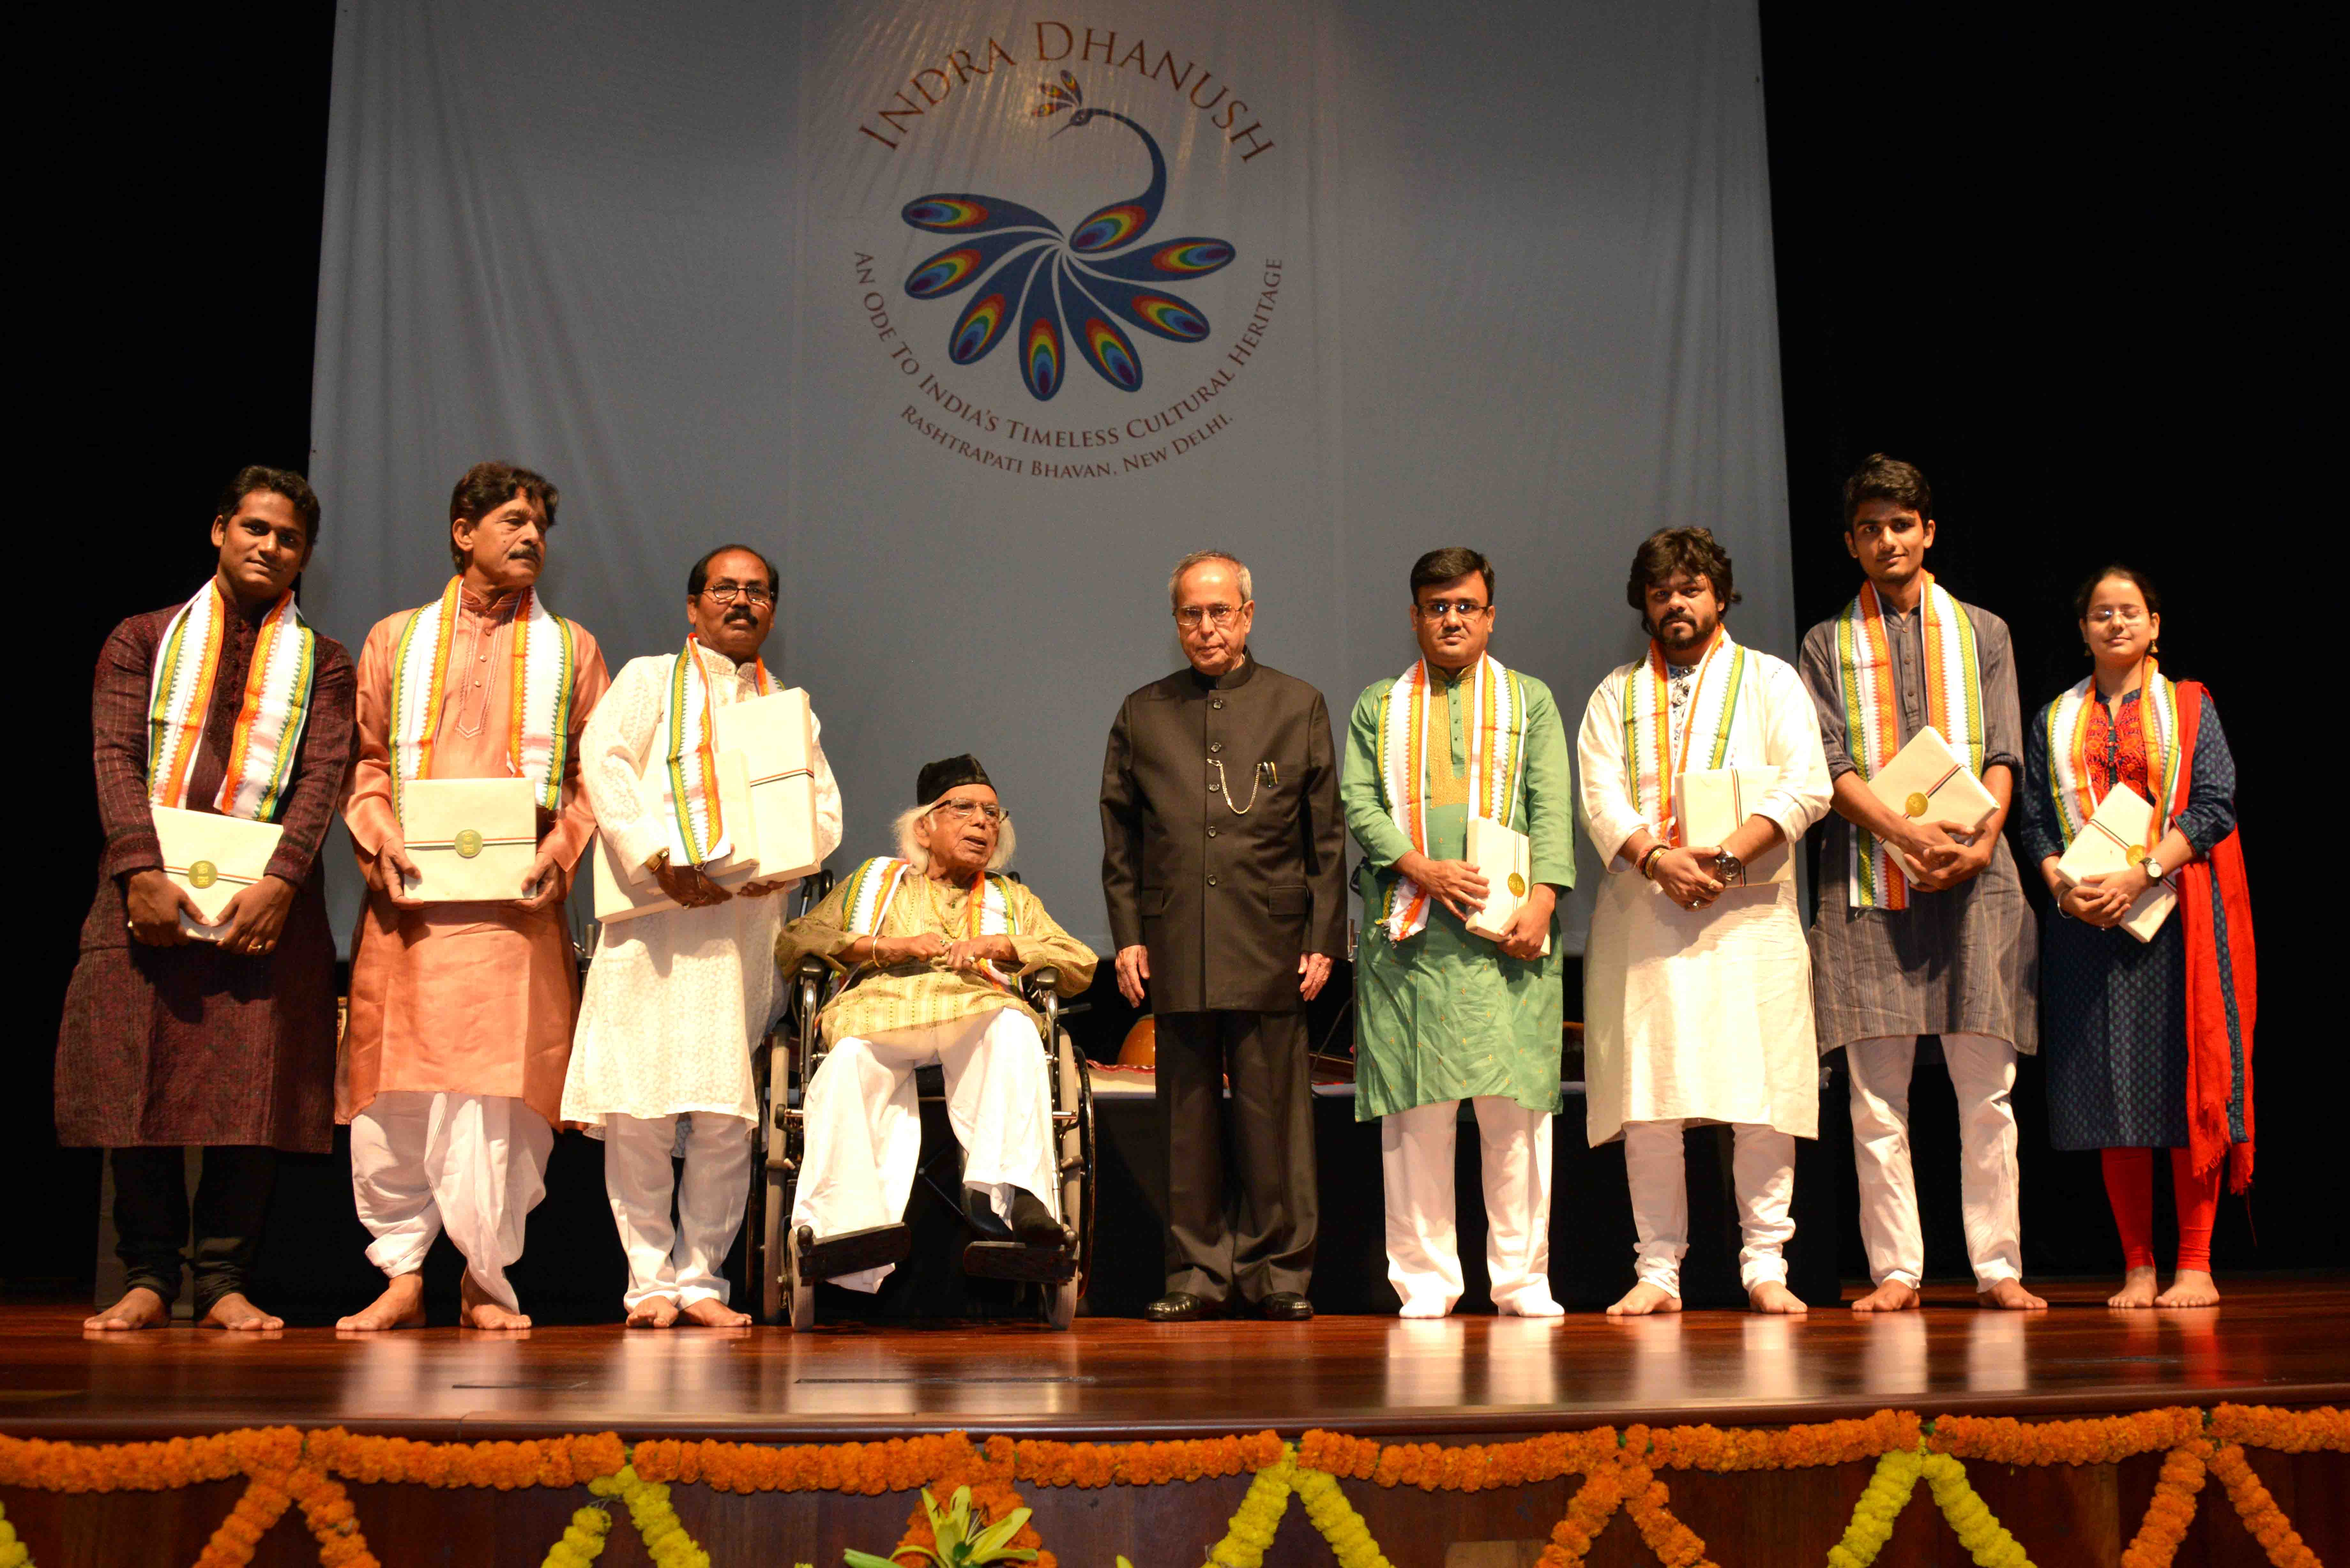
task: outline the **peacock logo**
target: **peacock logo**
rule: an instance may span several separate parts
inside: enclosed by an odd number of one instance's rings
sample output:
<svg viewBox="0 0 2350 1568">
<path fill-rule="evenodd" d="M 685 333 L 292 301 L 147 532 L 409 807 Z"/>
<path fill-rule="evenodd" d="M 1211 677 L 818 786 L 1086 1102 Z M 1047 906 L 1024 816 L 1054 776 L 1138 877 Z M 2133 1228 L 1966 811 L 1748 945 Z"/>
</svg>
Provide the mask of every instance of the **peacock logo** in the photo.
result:
<svg viewBox="0 0 2350 1568">
<path fill-rule="evenodd" d="M 1199 237 L 1145 243 L 1166 196 L 1167 167 L 1156 139 L 1137 121 L 1108 109 L 1085 107 L 1078 81 L 1065 69 L 1057 81 L 1040 85 L 1045 99 L 1030 111 L 1040 119 L 1070 109 L 1070 118 L 1053 136 L 1104 119 L 1117 121 L 1139 137 L 1150 160 L 1151 178 L 1144 192 L 1088 213 L 1068 234 L 1031 207 L 992 196 L 952 192 L 924 195 L 907 204 L 901 215 L 915 229 L 952 236 L 955 244 L 916 265 L 904 285 L 909 296 L 924 301 L 944 298 L 977 286 L 949 333 L 949 358 L 958 366 L 975 365 L 1008 336 L 1016 338 L 1019 375 L 1034 399 L 1048 401 L 1062 389 L 1072 351 L 1118 391 L 1135 392 L 1143 385 L 1143 362 L 1133 339 L 1118 322 L 1176 343 L 1199 343 L 1211 330 L 1204 313 L 1171 290 L 1171 284 L 1206 277 L 1232 262 L 1235 248 L 1224 240 Z"/>
</svg>

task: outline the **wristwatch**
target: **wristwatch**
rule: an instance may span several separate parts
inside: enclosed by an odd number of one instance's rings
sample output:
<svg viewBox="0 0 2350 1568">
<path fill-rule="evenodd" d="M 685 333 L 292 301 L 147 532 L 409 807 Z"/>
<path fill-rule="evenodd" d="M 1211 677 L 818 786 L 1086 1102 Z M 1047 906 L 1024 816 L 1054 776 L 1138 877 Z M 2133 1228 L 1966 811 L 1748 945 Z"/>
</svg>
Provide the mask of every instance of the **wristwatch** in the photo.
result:
<svg viewBox="0 0 2350 1568">
<path fill-rule="evenodd" d="M 2166 873 L 2158 857 L 2149 854 L 2142 858 L 2139 864 L 2140 868 L 2150 882 L 2158 886 L 2164 881 Z"/>
<path fill-rule="evenodd" d="M 1732 883 L 1742 887 L 1745 882 L 1745 869 L 1742 858 L 1723 849 L 1715 854 L 1712 863 L 1713 875 L 1727 886 Z"/>
</svg>

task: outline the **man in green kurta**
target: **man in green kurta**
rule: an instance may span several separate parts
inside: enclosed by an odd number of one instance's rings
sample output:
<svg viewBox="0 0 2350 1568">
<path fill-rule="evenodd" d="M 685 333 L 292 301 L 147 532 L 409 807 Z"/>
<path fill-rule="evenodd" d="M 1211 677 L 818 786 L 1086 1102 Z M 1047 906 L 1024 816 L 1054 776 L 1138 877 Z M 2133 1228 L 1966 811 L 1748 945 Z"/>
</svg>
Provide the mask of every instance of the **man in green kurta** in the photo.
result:
<svg viewBox="0 0 2350 1568">
<path fill-rule="evenodd" d="M 1381 1118 L 1388 1273 L 1408 1318 L 1446 1316 L 1464 1292 L 1454 1219 L 1454 1151 L 1460 1100 L 1473 1100 L 1480 1131 L 1492 1300 L 1504 1314 L 1558 1316 L 1547 1282 L 1553 1118 L 1559 1110 L 1563 954 L 1554 940 L 1557 891 L 1574 884 L 1572 771 L 1562 721 L 1546 685 L 1503 666 L 1485 652 L 1496 618 L 1492 565 L 1476 551 L 1455 546 L 1426 554 L 1412 568 L 1410 618 L 1422 657 L 1398 680 L 1367 687 L 1353 709 L 1341 794 L 1349 828 L 1366 856 L 1357 874 L 1366 925 L 1357 961 L 1357 1119 Z M 1465 856 L 1471 818 L 1481 817 L 1527 836 L 1524 869 L 1494 887 Z M 1498 916 L 1514 898 L 1523 899 L 1504 925 L 1485 918 L 1489 900 Z"/>
</svg>

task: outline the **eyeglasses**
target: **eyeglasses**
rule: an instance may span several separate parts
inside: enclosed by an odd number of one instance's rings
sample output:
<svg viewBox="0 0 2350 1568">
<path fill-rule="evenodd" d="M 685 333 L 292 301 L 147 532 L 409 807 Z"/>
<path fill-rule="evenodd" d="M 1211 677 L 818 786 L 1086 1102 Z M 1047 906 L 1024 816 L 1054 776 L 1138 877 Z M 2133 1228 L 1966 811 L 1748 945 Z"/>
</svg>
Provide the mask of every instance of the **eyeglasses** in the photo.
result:
<svg viewBox="0 0 2350 1568">
<path fill-rule="evenodd" d="M 1000 826 L 1010 821 L 1010 811 L 997 804 L 971 801 L 945 801 L 931 808 L 933 812 L 954 823 L 969 822 L 975 815 L 984 817 L 990 824 Z"/>
<path fill-rule="evenodd" d="M 1423 619 L 1432 622 L 1441 621 L 1450 614 L 1456 612 L 1465 619 L 1473 619 L 1491 609 L 1491 605 L 1463 599 L 1452 600 L 1437 599 L 1415 606 L 1415 612 Z"/>
<path fill-rule="evenodd" d="M 776 601 L 773 590 L 764 586 L 754 585 L 741 586 L 722 583 L 707 586 L 702 592 L 720 606 L 730 606 L 741 597 L 758 608 L 770 607 Z"/>
<path fill-rule="evenodd" d="M 2146 619 L 2146 611 L 2137 606 L 2106 607 L 2091 611 L 2086 618 L 2093 624 L 2102 626 L 2118 622 L 2124 625 L 2135 625 Z"/>
<path fill-rule="evenodd" d="M 1197 629 L 1204 621 L 1219 628 L 1228 626 L 1239 612 L 1239 607 L 1220 604 L 1204 607 L 1189 606 L 1176 608 L 1173 613 L 1178 622 L 1187 628 Z"/>
</svg>

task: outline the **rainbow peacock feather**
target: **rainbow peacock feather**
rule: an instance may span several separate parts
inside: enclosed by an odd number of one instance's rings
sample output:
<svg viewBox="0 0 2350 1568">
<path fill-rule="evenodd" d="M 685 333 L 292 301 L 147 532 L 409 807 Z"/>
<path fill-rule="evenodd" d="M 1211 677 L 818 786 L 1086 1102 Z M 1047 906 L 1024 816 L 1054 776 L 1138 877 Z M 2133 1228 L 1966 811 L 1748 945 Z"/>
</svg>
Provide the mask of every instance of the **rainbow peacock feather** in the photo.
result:
<svg viewBox="0 0 2350 1568">
<path fill-rule="evenodd" d="M 1089 213 L 1067 235 L 1040 212 L 1007 200 L 961 192 L 927 194 L 906 205 L 901 215 L 910 227 L 956 237 L 956 244 L 924 260 L 908 275 L 905 291 L 918 301 L 945 297 L 984 279 L 974 300 L 958 317 L 949 333 L 949 357 L 957 365 L 972 365 L 990 352 L 1017 318 L 1023 382 L 1039 401 L 1055 397 L 1066 379 L 1065 341 L 1113 388 L 1131 393 L 1143 384 L 1141 355 L 1113 316 L 1147 333 L 1179 343 L 1199 343 L 1211 330 L 1203 312 L 1168 291 L 1166 284 L 1207 276 L 1232 263 L 1236 252 L 1227 241 L 1199 236 L 1141 244 L 1163 207 L 1167 182 L 1166 161 L 1153 136 L 1137 122 L 1111 110 L 1085 108 L 1076 78 L 1065 69 L 1057 81 L 1041 84 L 1044 99 L 1030 111 L 1039 119 L 1071 110 L 1062 131 L 1104 118 L 1123 124 L 1139 137 L 1151 161 L 1151 180 L 1143 193 Z"/>
</svg>

